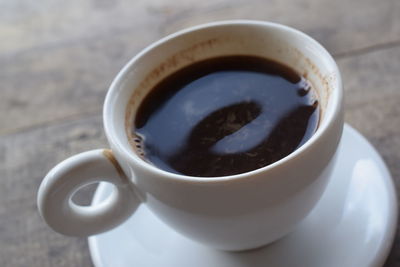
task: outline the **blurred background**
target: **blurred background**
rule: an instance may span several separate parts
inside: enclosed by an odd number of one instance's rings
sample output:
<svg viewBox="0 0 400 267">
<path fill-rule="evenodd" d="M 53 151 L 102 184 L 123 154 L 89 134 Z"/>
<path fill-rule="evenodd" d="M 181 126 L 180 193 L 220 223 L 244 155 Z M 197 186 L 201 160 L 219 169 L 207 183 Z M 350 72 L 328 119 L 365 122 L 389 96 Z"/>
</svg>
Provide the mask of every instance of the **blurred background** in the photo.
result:
<svg viewBox="0 0 400 267">
<path fill-rule="evenodd" d="M 342 72 L 346 94 L 346 121 L 368 138 L 386 160 L 398 188 L 400 179 L 400 1 L 396 0 L 336 0 L 271 0 L 267 1 L 257 0 L 177 0 L 173 1 L 159 0 L 78 0 L 62 1 L 0 0 L 0 266 L 92 266 L 86 239 L 66 237 L 51 231 L 39 216 L 36 206 L 36 193 L 41 180 L 50 168 L 70 155 L 90 149 L 108 147 L 103 131 L 101 112 L 104 98 L 109 85 L 116 74 L 128 60 L 147 45 L 168 34 L 189 26 L 217 20 L 241 18 L 273 21 L 289 25 L 305 32 L 320 42 L 333 54 Z M 394 247 L 385 266 L 400 266 L 400 239 L 397 235 Z M 93 186 L 77 196 L 79 203 L 89 203 Z"/>
</svg>

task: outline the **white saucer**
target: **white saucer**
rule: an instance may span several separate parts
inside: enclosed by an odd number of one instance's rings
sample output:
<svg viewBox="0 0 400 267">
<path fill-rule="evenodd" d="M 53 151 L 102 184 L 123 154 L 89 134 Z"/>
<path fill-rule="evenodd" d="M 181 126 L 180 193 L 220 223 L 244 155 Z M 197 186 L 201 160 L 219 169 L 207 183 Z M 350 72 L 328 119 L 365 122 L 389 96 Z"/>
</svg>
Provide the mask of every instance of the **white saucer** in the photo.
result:
<svg viewBox="0 0 400 267">
<path fill-rule="evenodd" d="M 384 263 L 394 238 L 397 218 L 396 196 L 392 180 L 387 168 L 378 153 L 358 132 L 346 125 L 340 146 L 338 161 L 328 188 L 317 206 L 292 234 L 266 247 L 248 252 L 232 253 L 214 250 L 193 242 L 178 234 L 160 221 L 143 205 L 124 223 L 111 231 L 89 238 L 89 246 L 93 262 L 96 267 L 237 267 L 285 266 L 330 267 L 380 266 Z M 108 184 L 103 183 L 98 187 L 92 204 L 98 203 L 107 196 L 112 189 Z"/>
</svg>

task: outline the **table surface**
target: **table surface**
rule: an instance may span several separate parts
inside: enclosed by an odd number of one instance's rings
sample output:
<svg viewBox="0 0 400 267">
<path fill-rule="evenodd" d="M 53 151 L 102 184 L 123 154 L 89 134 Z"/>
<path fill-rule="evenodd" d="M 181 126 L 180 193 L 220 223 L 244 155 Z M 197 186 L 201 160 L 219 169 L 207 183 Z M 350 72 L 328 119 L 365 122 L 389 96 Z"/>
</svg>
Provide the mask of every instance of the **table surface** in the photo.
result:
<svg viewBox="0 0 400 267">
<path fill-rule="evenodd" d="M 147 45 L 163 36 L 185 27 L 215 20 L 243 18 L 274 21 L 292 26 L 306 32 L 324 45 L 333 55 L 341 70 L 345 86 L 346 121 L 365 135 L 382 155 L 392 173 L 397 189 L 400 182 L 400 82 L 400 0 L 379 1 L 375 0 L 302 0 L 294 1 L 284 0 L 256 1 L 236 0 L 177 0 L 173 1 L 151 0 L 104 0 L 38 1 L 22 0 L 14 1 L 0 0 L 0 224 L 0 266 L 92 266 L 86 239 L 62 236 L 50 230 L 40 217 L 36 207 L 36 192 L 43 177 L 52 166 L 69 156 L 90 149 L 108 147 L 102 126 L 102 105 L 108 86 L 120 68 L 134 55 Z M 385 266 L 400 266 L 400 236 L 396 235 L 395 243 Z M 76 201 L 88 204 L 93 187 L 79 194 Z"/>
</svg>

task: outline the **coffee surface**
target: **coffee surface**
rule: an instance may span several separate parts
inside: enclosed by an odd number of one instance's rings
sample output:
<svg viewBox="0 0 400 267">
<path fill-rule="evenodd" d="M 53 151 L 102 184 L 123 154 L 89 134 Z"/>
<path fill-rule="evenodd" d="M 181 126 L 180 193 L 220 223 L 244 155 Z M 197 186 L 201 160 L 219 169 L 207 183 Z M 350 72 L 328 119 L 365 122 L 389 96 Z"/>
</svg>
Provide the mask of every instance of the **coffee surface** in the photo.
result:
<svg viewBox="0 0 400 267">
<path fill-rule="evenodd" d="M 291 69 L 274 61 L 252 56 L 228 56 L 209 59 L 192 64 L 167 77 L 154 87 L 141 104 L 134 119 L 132 134 L 135 138 L 135 148 L 146 160 L 159 168 L 170 172 L 199 177 L 215 177 L 242 173 L 263 167 L 283 158 L 305 143 L 317 129 L 319 118 L 319 108 L 314 91 L 306 80 Z"/>
</svg>

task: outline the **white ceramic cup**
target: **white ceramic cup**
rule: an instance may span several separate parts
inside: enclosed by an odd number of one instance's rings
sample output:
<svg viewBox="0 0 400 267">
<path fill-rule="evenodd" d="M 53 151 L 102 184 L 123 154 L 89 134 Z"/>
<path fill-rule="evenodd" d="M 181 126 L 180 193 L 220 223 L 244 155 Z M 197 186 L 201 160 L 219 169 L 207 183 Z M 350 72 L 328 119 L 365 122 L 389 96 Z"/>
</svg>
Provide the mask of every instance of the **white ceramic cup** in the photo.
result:
<svg viewBox="0 0 400 267">
<path fill-rule="evenodd" d="M 192 239 L 214 248 L 237 251 L 259 247 L 281 238 L 292 230 L 314 207 L 326 187 L 334 161 L 343 126 L 342 89 L 341 77 L 336 64 L 330 55 L 320 44 L 300 31 L 282 25 L 260 21 L 237 20 L 217 22 L 190 28 L 168 36 L 146 48 L 136 56 L 122 69 L 113 82 L 106 97 L 103 114 L 105 132 L 111 148 L 88 151 L 71 157 L 55 166 L 43 180 L 38 192 L 38 206 L 41 214 L 51 228 L 65 235 L 86 236 L 106 231 L 118 225 L 131 215 L 140 204 L 145 203 L 150 210 L 175 230 Z M 322 112 L 319 126 L 315 134 L 302 146 L 286 157 L 272 164 L 246 173 L 222 177 L 200 178 L 171 173 L 158 168 L 140 158 L 133 150 L 126 130 L 144 96 L 162 79 L 175 71 L 196 61 L 221 55 L 256 55 L 277 61 L 289 66 L 308 79 L 316 90 Z M 100 205 L 88 207 L 78 206 L 71 201 L 71 197 L 80 187 L 96 181 L 106 181 L 115 185 L 114 193 Z"/>
</svg>

